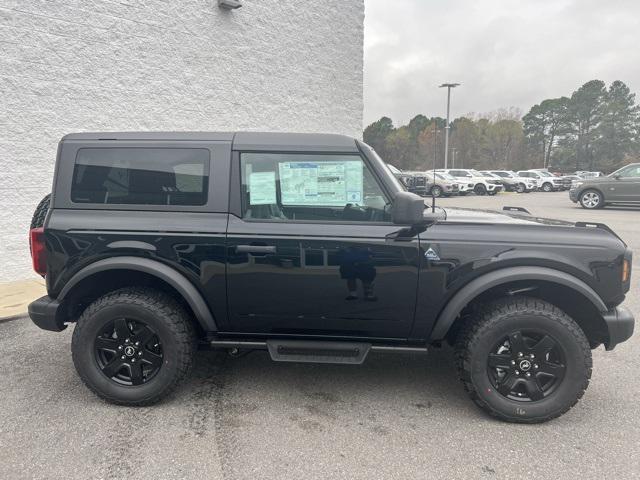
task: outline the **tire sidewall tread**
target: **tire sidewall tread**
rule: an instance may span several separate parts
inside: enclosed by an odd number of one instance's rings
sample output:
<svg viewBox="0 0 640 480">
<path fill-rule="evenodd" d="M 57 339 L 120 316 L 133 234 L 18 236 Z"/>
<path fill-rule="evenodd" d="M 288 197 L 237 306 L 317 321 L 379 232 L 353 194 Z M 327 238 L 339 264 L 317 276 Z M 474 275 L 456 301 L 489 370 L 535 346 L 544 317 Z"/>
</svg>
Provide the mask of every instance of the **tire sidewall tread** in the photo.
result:
<svg viewBox="0 0 640 480">
<path fill-rule="evenodd" d="M 588 385 L 592 370 L 591 350 L 584 332 L 568 315 L 555 306 L 542 300 L 530 297 L 511 297 L 493 302 L 481 308 L 469 315 L 458 337 L 455 350 L 456 365 L 460 379 L 465 389 L 473 401 L 484 410 L 493 416 L 505 421 L 523 423 L 538 423 L 547 421 L 566 413 L 582 397 Z M 530 324 L 531 318 L 537 318 L 538 322 L 555 331 L 549 333 L 562 343 L 566 358 L 567 366 L 565 377 L 557 389 L 544 399 L 534 403 L 520 402 L 508 399 L 493 389 L 486 373 L 486 354 L 496 340 L 508 330 L 536 326 Z"/>
<path fill-rule="evenodd" d="M 139 287 L 116 290 L 101 297 L 88 306 L 77 321 L 72 338 L 72 358 L 77 371 L 83 382 L 100 397 L 112 403 L 133 406 L 144 406 L 153 404 L 170 394 L 189 373 L 191 369 L 195 343 L 194 331 L 189 317 L 181 305 L 171 297 L 153 289 Z M 137 386 L 127 386 L 119 385 L 103 375 L 95 360 L 93 344 L 97 332 L 117 311 L 127 309 L 154 329 L 162 341 L 164 362 L 159 372 L 147 383 Z"/>
</svg>

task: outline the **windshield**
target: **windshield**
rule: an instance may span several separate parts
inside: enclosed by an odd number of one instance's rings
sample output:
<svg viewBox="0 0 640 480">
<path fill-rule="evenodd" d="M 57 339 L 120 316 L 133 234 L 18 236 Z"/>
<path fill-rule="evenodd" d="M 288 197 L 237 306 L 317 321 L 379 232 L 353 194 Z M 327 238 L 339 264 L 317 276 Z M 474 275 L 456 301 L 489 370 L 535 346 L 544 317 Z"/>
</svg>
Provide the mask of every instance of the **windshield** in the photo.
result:
<svg viewBox="0 0 640 480">
<path fill-rule="evenodd" d="M 441 179 L 451 181 L 455 181 L 455 178 L 452 176 L 446 173 L 436 173 L 436 176 Z"/>
<path fill-rule="evenodd" d="M 553 177 L 554 175 L 548 172 L 540 171 L 542 172 L 538 172 L 541 176 L 548 177 Z"/>
<path fill-rule="evenodd" d="M 486 175 L 481 174 L 479 171 L 475 170 L 469 170 L 469 173 L 474 177 L 483 177 Z"/>
</svg>

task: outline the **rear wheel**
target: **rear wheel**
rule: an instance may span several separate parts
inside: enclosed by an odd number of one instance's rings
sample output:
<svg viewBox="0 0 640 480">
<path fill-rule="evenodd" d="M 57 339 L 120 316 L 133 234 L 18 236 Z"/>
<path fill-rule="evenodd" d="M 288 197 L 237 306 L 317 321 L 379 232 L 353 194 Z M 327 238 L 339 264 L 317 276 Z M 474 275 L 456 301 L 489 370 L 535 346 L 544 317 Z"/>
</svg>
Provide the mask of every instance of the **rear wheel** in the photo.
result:
<svg viewBox="0 0 640 480">
<path fill-rule="evenodd" d="M 191 367 L 194 348 L 194 333 L 188 315 L 175 300 L 159 292 L 145 288 L 126 288 L 109 293 L 92 303 L 80 317 L 73 333 L 72 344 L 72 354 L 75 367 L 83 382 L 101 398 L 116 404 L 138 406 L 153 404 L 169 394 L 188 373 Z"/>
<path fill-rule="evenodd" d="M 474 402 L 488 413 L 506 421 L 522 423 L 539 423 L 558 417 L 570 409 L 583 395 L 588 385 L 592 367 L 591 351 L 585 334 L 572 319 L 556 307 L 539 299 L 522 297 L 504 299 L 488 305 L 477 319 L 469 319 L 460 334 L 456 346 L 456 354 L 459 375 L 467 391 Z"/>
<path fill-rule="evenodd" d="M 600 208 L 604 206 L 604 200 L 602 195 L 599 191 L 593 190 L 587 190 L 582 192 L 580 196 L 580 203 L 583 208 L 588 209 L 596 209 Z"/>
</svg>

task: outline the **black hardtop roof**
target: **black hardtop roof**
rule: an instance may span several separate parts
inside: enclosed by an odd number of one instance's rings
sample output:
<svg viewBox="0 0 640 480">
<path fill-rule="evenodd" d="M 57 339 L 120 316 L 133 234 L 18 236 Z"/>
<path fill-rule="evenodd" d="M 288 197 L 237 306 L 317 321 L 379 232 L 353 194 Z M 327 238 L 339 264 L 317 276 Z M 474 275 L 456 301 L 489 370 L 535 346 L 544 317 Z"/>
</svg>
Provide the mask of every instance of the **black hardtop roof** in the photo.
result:
<svg viewBox="0 0 640 480">
<path fill-rule="evenodd" d="M 62 141 L 168 141 L 220 141 L 233 142 L 233 149 L 245 151 L 292 151 L 359 152 L 355 139 L 347 136 L 336 134 L 304 133 L 252 132 L 100 132 L 70 133 L 63 137 Z"/>
</svg>

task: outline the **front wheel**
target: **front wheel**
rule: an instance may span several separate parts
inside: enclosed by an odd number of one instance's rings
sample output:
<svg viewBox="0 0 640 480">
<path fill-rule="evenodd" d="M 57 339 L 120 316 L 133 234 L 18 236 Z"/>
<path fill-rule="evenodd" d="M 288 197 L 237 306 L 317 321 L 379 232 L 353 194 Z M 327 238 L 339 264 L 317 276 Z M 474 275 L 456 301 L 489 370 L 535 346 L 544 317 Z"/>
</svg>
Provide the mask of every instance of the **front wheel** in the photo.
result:
<svg viewBox="0 0 640 480">
<path fill-rule="evenodd" d="M 553 185 L 550 183 L 544 183 L 542 187 L 542 190 L 545 192 L 551 192 L 553 189 Z"/>
<path fill-rule="evenodd" d="M 443 192 L 442 188 L 440 186 L 436 185 L 435 185 L 431 188 L 430 193 L 430 195 L 435 197 L 439 197 L 442 196 Z"/>
<path fill-rule="evenodd" d="M 478 184 L 474 187 L 474 191 L 476 194 L 481 196 L 486 195 L 487 191 L 486 186 L 482 184 Z"/>
<path fill-rule="evenodd" d="M 461 331 L 456 346 L 456 354 L 459 375 L 472 400 L 485 411 L 501 420 L 520 423 L 540 423 L 556 418 L 570 409 L 583 395 L 588 385 L 592 369 L 591 351 L 586 336 L 579 326 L 565 313 L 554 306 L 539 299 L 524 297 L 514 297 L 494 302 L 486 307 L 478 318 L 470 318 Z"/>
<path fill-rule="evenodd" d="M 96 394 L 107 401 L 121 405 L 140 406 L 153 404 L 169 394 L 188 373 L 191 367 L 194 348 L 194 337 L 192 325 L 186 312 L 174 299 L 160 292 L 146 288 L 126 288 L 109 293 L 92 303 L 79 318 L 72 337 L 72 354 L 74 365 L 83 382 Z"/>
<path fill-rule="evenodd" d="M 526 187 L 524 184 L 520 183 L 516 186 L 516 192 L 519 193 L 523 193 L 526 191 Z"/>
<path fill-rule="evenodd" d="M 585 190 L 580 196 L 580 203 L 583 208 L 588 209 L 596 209 L 600 208 L 604 205 L 604 201 L 601 193 L 595 190 Z"/>
</svg>

